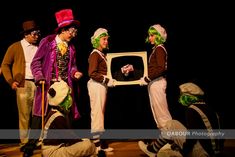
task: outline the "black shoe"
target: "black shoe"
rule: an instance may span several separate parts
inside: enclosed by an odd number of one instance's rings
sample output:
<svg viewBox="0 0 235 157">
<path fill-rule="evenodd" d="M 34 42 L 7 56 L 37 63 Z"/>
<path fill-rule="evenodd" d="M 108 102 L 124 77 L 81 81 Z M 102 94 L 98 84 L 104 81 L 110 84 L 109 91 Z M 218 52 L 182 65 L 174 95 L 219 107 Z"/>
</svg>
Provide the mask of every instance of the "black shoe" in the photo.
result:
<svg viewBox="0 0 235 157">
<path fill-rule="evenodd" d="M 147 145 L 151 144 L 153 141 L 152 139 L 144 139 L 143 142 Z"/>
<path fill-rule="evenodd" d="M 100 157 L 106 157 L 106 155 L 105 151 L 101 150 L 99 150 L 97 156 Z"/>
<path fill-rule="evenodd" d="M 24 152 L 25 150 L 26 144 L 20 147 L 20 152 Z"/>
<path fill-rule="evenodd" d="M 27 143 L 24 147 L 23 149 L 22 147 L 22 149 L 24 153 L 23 152 L 23 157 L 29 157 L 33 155 L 33 152 L 36 148 L 36 143 L 29 143 L 31 142 Z"/>
<path fill-rule="evenodd" d="M 100 149 L 106 152 L 112 152 L 114 150 L 111 146 L 110 148 L 109 145 L 107 141 L 103 139 L 101 139 L 100 142 Z"/>
<path fill-rule="evenodd" d="M 33 154 L 33 150 L 25 150 L 23 154 L 23 157 L 31 157 Z"/>
</svg>

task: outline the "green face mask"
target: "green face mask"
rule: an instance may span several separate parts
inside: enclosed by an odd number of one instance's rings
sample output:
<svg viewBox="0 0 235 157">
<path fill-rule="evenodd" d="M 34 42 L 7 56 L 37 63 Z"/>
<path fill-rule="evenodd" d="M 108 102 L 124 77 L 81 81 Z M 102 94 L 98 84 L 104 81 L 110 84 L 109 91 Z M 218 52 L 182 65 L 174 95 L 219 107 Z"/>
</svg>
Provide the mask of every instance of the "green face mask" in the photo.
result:
<svg viewBox="0 0 235 157">
<path fill-rule="evenodd" d="M 180 103 L 184 106 L 188 106 L 198 101 L 199 100 L 197 96 L 186 94 L 181 94 L 179 98 L 179 103 Z"/>
<path fill-rule="evenodd" d="M 72 98 L 70 94 L 68 94 L 64 100 L 64 101 L 59 105 L 67 111 L 69 111 L 69 110 L 72 105 Z"/>
</svg>

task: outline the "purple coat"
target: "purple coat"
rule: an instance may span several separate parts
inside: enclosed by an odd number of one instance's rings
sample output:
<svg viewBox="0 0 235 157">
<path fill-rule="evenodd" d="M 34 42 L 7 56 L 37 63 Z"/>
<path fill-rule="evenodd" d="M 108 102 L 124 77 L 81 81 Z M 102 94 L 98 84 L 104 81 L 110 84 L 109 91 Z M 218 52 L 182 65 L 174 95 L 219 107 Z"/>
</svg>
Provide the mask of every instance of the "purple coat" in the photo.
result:
<svg viewBox="0 0 235 157">
<path fill-rule="evenodd" d="M 34 76 L 35 82 L 37 82 L 41 80 L 45 80 L 44 93 L 44 108 L 45 110 L 44 112 L 46 115 L 48 106 L 47 96 L 47 92 L 50 86 L 50 83 L 52 75 L 53 66 L 57 65 L 53 63 L 56 61 L 56 43 L 55 39 L 56 35 L 54 34 L 46 37 L 41 40 L 40 44 L 31 64 L 31 68 L 33 76 Z M 68 85 L 71 87 L 73 100 L 75 100 L 74 97 L 74 90 L 78 90 L 78 94 L 79 93 L 79 89 L 73 89 L 72 82 L 72 81 L 77 79 L 75 77 L 74 79 L 74 75 L 78 70 L 76 64 L 76 51 L 74 45 L 70 44 L 69 46 L 70 58 L 68 68 Z M 40 116 L 42 116 L 42 91 L 40 86 L 38 86 L 36 92 L 34 101 L 33 115 Z M 75 101 L 73 101 L 72 110 L 71 108 L 73 115 L 74 119 L 76 119 L 80 118 L 80 115 L 78 111 L 77 106 Z"/>
</svg>

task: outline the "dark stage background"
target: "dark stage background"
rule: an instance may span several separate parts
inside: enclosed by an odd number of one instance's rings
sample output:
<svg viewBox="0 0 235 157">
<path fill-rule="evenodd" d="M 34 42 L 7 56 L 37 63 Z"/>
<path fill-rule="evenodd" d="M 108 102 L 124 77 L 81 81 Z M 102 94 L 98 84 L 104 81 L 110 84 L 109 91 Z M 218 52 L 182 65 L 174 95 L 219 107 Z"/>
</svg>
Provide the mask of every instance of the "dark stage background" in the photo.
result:
<svg viewBox="0 0 235 157">
<path fill-rule="evenodd" d="M 230 121 L 234 118 L 232 108 L 234 104 L 232 94 L 228 89 L 233 90 L 234 86 L 231 75 L 234 70 L 232 64 L 233 63 L 231 55 L 234 51 L 231 47 L 233 39 L 232 32 L 232 9 L 228 3 L 210 2 L 206 4 L 200 1 L 180 2 L 164 1 L 152 0 L 140 2 L 130 1 L 87 1 L 88 5 L 78 0 L 68 0 L 64 1 L 56 0 L 40 1 L 18 1 L 16 2 L 6 1 L 4 6 L 1 7 L 0 42 L 0 61 L 1 61 L 9 45 L 13 42 L 20 40 L 19 32 L 21 31 L 21 24 L 23 20 L 33 18 L 38 22 L 42 30 L 42 36 L 52 33 L 57 26 L 54 14 L 58 10 L 66 8 L 72 8 L 74 13 L 75 19 L 79 20 L 81 23 L 77 38 L 73 41 L 77 49 L 77 55 L 78 65 L 85 75 L 82 79 L 79 84 L 81 91 L 79 107 L 82 117 L 77 123 L 77 128 L 90 128 L 89 101 L 86 84 L 88 80 L 87 74 L 88 56 L 91 50 L 90 38 L 97 27 L 103 27 L 109 29 L 110 39 L 110 52 L 118 52 L 150 50 L 149 46 L 145 44 L 145 40 L 149 26 L 158 23 L 165 27 L 168 34 L 166 45 L 168 52 L 168 84 L 167 93 L 170 110 L 174 118 L 184 121 L 184 108 L 178 104 L 178 86 L 182 83 L 189 81 L 194 81 L 200 85 L 206 93 L 207 100 L 211 107 L 218 111 L 224 121 L 224 128 L 234 128 L 234 122 Z M 134 129 L 135 128 L 156 128 L 149 105 L 147 91 L 146 87 L 141 87 L 137 85 L 130 86 L 120 86 L 110 89 L 106 111 L 106 128 Z M 17 107 L 15 103 L 15 93 L 4 80 L 3 76 L 0 76 L 0 119 L 1 123 L 0 128 L 5 129 L 18 128 L 18 118 Z"/>
</svg>

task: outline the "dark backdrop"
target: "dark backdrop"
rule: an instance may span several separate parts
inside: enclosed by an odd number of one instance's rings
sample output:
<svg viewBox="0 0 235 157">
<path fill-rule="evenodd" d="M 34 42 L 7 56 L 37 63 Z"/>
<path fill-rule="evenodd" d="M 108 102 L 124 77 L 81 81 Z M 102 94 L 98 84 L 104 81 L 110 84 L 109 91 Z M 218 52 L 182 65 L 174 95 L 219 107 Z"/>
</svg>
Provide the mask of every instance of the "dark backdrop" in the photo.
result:
<svg viewBox="0 0 235 157">
<path fill-rule="evenodd" d="M 1 15 L 0 34 L 0 62 L 2 59 L 8 46 L 13 42 L 20 40 L 19 32 L 22 30 L 21 25 L 23 20 L 32 18 L 36 20 L 41 27 L 43 36 L 52 33 L 57 26 L 54 14 L 58 10 L 66 8 L 72 8 L 74 13 L 75 18 L 81 22 L 77 38 L 73 41 L 77 49 L 77 54 L 78 66 L 84 74 L 84 76 L 79 84 L 81 91 L 79 107 L 83 118 L 77 123 L 77 127 L 86 128 L 90 128 L 89 101 L 86 84 L 88 80 L 87 74 L 88 56 L 91 50 L 90 38 L 97 27 L 103 27 L 109 29 L 110 39 L 110 52 L 120 52 L 150 50 L 149 46 L 145 44 L 145 40 L 149 26 L 154 24 L 159 23 L 166 29 L 168 36 L 166 47 L 168 51 L 168 84 L 167 93 L 170 110 L 174 118 L 184 120 L 183 108 L 178 104 L 177 99 L 179 94 L 178 87 L 181 83 L 188 81 L 194 81 L 200 85 L 206 93 L 207 100 L 212 107 L 220 114 L 225 123 L 225 128 L 234 128 L 234 124 L 231 121 L 233 113 L 231 109 L 233 104 L 231 92 L 227 89 L 233 90 L 234 85 L 231 76 L 233 69 L 231 55 L 234 51 L 231 46 L 234 40 L 232 34 L 232 9 L 229 4 L 212 2 L 206 4 L 200 1 L 192 2 L 178 2 L 151 0 L 142 2 L 128 1 L 87 1 L 87 4 L 77 0 L 69 0 L 63 1 L 55 0 L 41 1 L 20 1 L 14 2 L 8 1 L 5 3 L 4 10 L 0 10 Z M 107 128 L 156 128 L 149 105 L 146 87 L 135 86 L 121 86 L 110 89 L 107 108 L 106 109 L 106 124 Z M 1 124 L 0 128 L 18 128 L 18 121 L 17 108 L 15 102 L 15 94 L 6 83 L 2 75 L 0 78 L 0 91 L 1 105 L 0 116 Z"/>
</svg>

